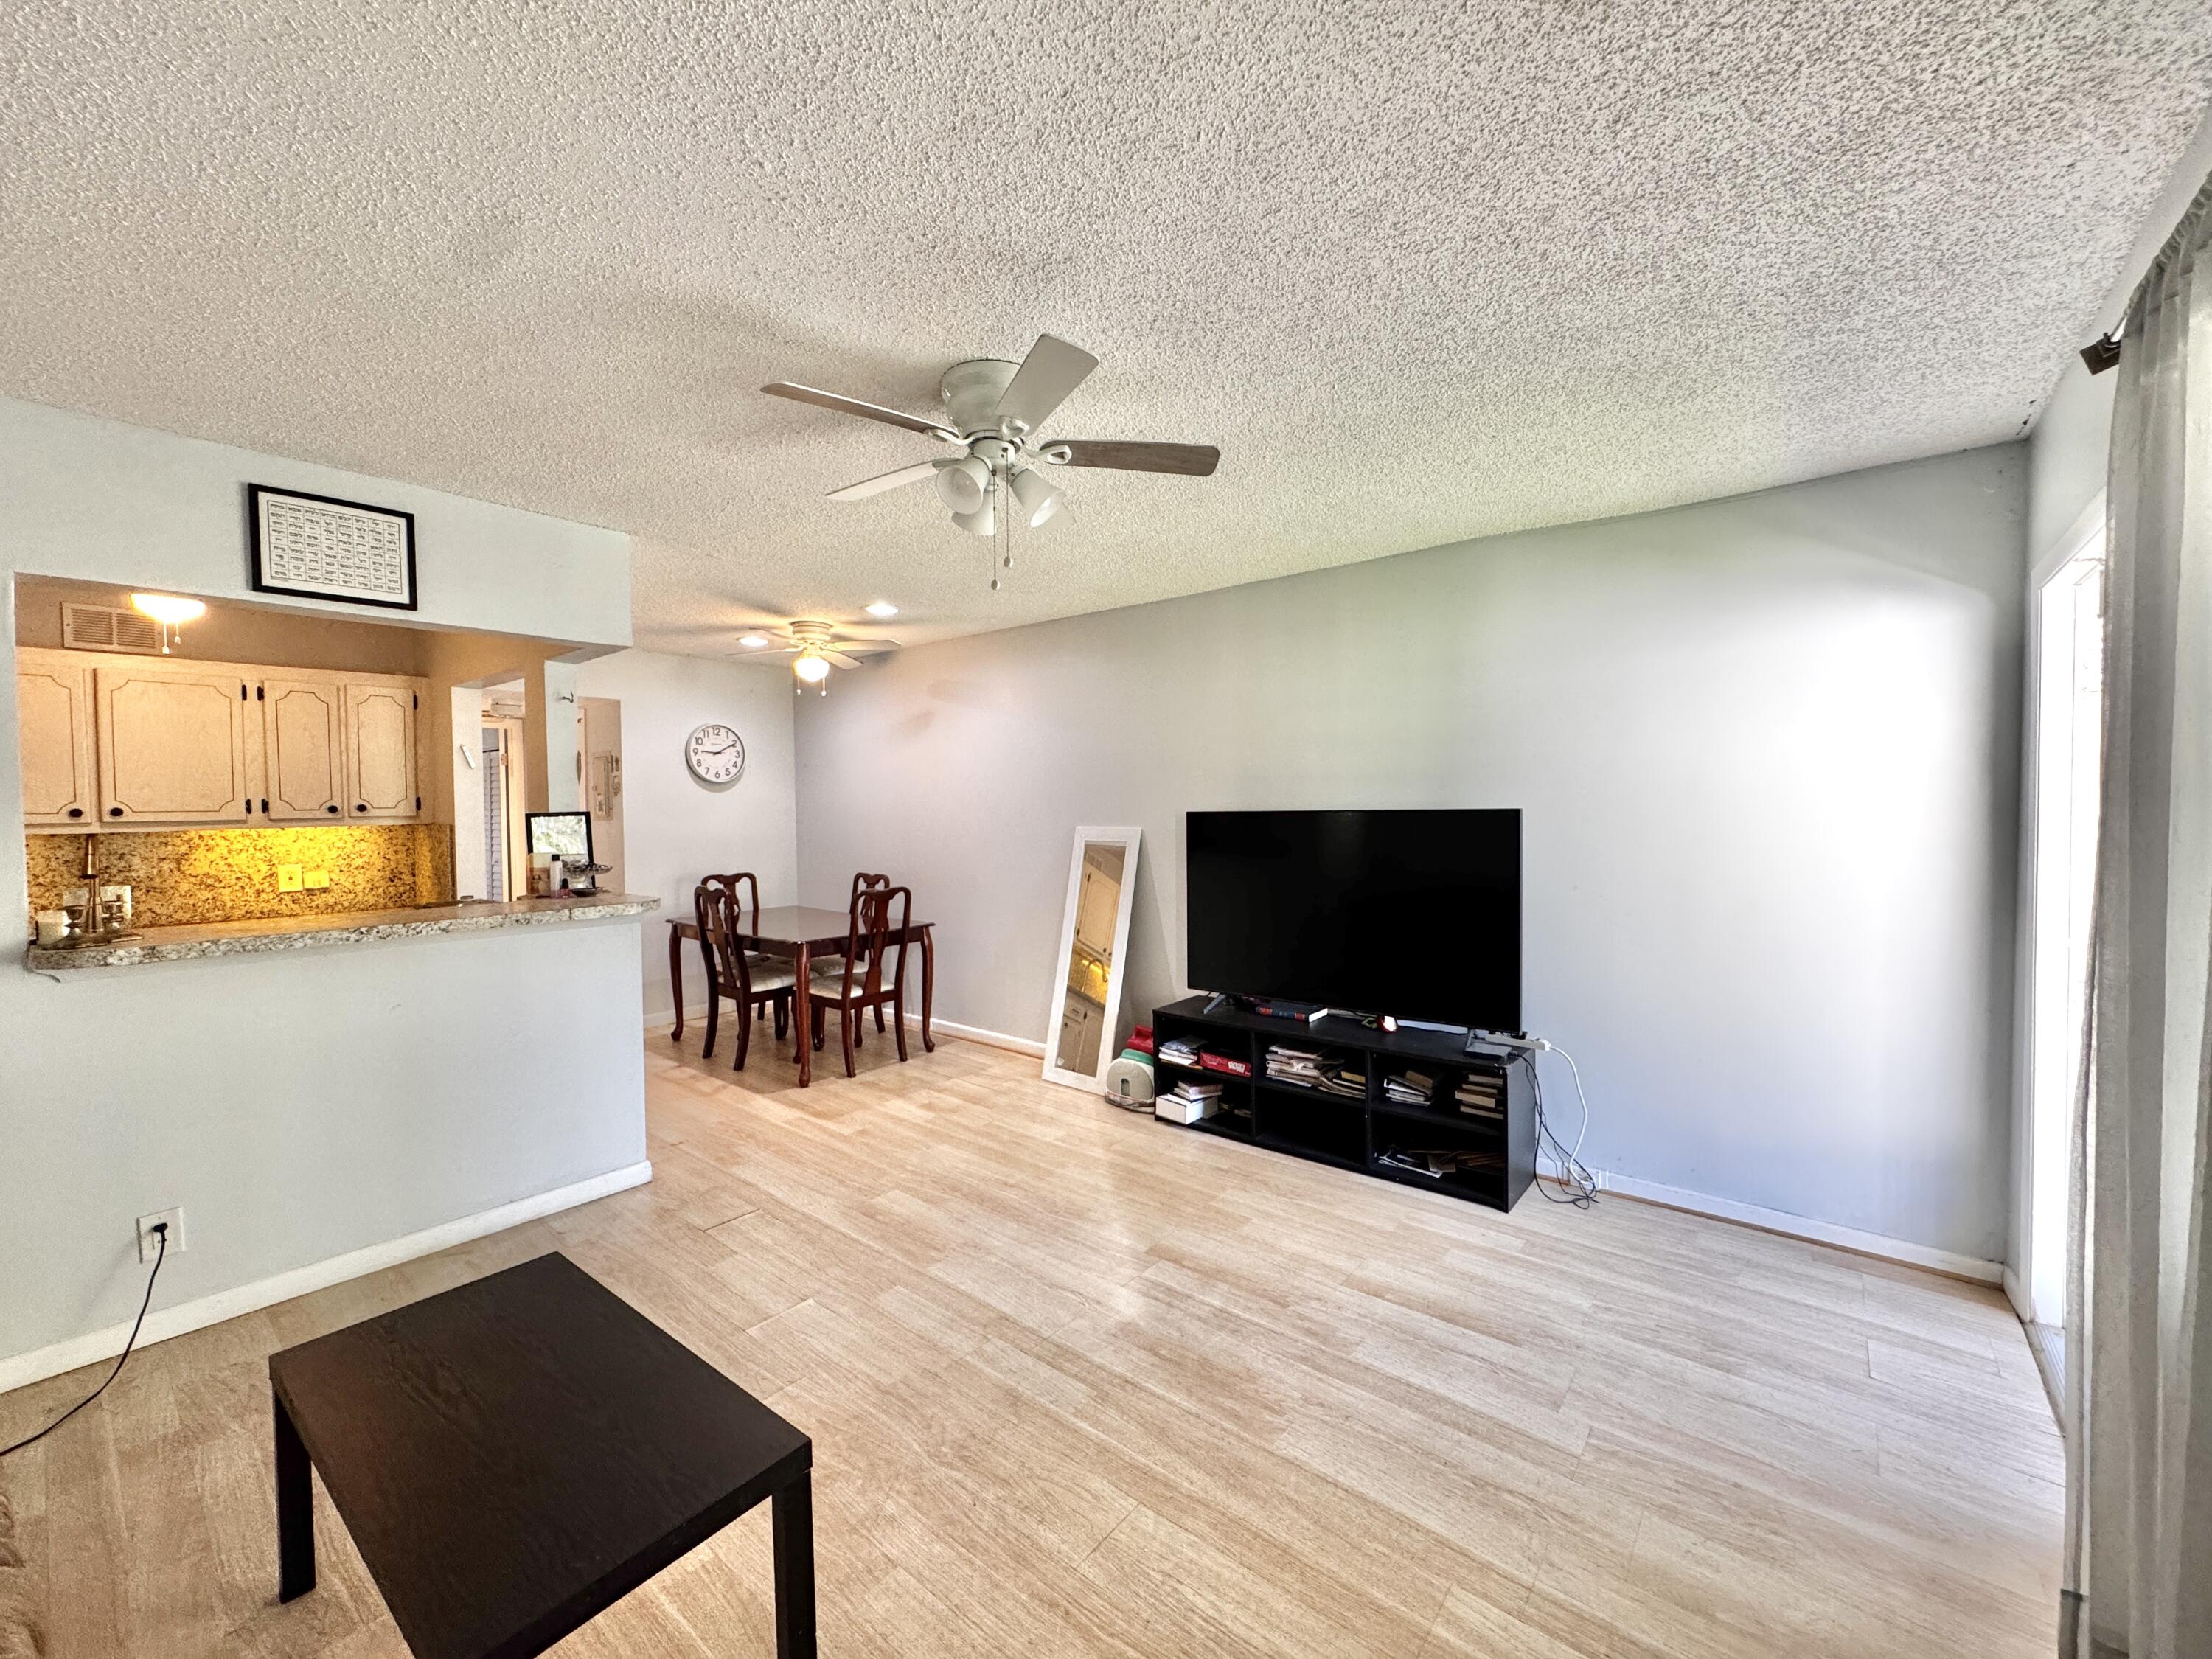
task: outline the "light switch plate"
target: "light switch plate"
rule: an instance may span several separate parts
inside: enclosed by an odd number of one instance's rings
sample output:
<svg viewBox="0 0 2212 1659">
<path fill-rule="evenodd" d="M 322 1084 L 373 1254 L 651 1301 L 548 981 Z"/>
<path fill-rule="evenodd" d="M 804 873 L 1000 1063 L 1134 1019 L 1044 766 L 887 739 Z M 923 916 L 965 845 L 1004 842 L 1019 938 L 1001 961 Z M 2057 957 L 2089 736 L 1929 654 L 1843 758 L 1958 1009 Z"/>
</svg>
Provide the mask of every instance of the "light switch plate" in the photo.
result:
<svg viewBox="0 0 2212 1659">
<path fill-rule="evenodd" d="M 329 889 L 331 883 L 327 870 L 311 870 L 305 872 L 304 882 L 305 888 L 311 890 L 320 890 Z"/>
<path fill-rule="evenodd" d="M 283 864 L 277 866 L 277 884 L 280 892 L 296 892 L 301 890 L 303 884 L 302 867 L 297 864 Z"/>
</svg>

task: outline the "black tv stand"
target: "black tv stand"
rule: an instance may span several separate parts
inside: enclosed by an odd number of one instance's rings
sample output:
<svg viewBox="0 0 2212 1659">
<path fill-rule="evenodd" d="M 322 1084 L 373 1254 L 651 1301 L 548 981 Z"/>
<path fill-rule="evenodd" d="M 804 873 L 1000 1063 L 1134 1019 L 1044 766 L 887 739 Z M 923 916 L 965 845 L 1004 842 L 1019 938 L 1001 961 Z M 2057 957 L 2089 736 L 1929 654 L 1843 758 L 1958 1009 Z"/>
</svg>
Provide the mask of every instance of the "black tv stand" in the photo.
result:
<svg viewBox="0 0 2212 1659">
<path fill-rule="evenodd" d="M 1223 1086 L 1221 1111 L 1187 1127 L 1319 1163 L 1510 1211 L 1535 1176 L 1534 1097 L 1520 1054 L 1475 1054 L 1461 1035 L 1409 1030 L 1385 1032 L 1350 1019 L 1306 1022 L 1262 1016 L 1233 1007 L 1225 999 L 1194 996 L 1154 1011 L 1155 1044 L 1179 1038 L 1249 1065 L 1249 1077 L 1181 1068 L 1162 1060 L 1156 1066 L 1157 1091 L 1165 1093 L 1182 1077 L 1200 1075 Z M 1342 1097 L 1266 1076 L 1267 1051 L 1274 1044 L 1363 1059 L 1367 1081 L 1364 1098 Z M 1459 1170 L 1439 1176 L 1415 1172 L 1385 1161 L 1392 1152 L 1463 1152 L 1495 1157 L 1495 1167 Z M 1503 1118 L 1484 1119 L 1460 1112 L 1452 1097 L 1459 1079 L 1471 1073 L 1500 1079 Z M 1411 1068 L 1437 1079 L 1437 1105 L 1394 1103 L 1385 1095 L 1384 1079 Z"/>
</svg>

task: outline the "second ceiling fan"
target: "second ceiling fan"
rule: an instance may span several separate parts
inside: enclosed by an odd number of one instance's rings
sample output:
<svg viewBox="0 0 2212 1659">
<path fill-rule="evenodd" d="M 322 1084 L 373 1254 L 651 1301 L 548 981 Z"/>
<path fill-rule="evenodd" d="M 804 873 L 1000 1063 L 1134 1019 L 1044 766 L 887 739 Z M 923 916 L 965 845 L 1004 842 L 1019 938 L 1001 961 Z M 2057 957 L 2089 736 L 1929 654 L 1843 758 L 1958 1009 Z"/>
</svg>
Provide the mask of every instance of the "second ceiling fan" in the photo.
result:
<svg viewBox="0 0 2212 1659">
<path fill-rule="evenodd" d="M 1042 423 L 1097 366 L 1096 358 L 1067 342 L 1043 333 L 1019 364 L 995 359 L 969 360 L 947 369 L 939 385 L 946 418 L 933 421 L 842 395 L 781 380 L 762 387 L 766 393 L 884 422 L 938 439 L 963 453 L 933 458 L 830 491 L 831 501 L 854 501 L 933 478 L 939 498 L 961 529 L 988 538 L 1017 512 L 1031 528 L 1045 524 L 1060 507 L 1060 495 L 1047 471 L 1067 466 L 1097 467 L 1197 477 L 1212 475 L 1220 454 L 1212 446 L 1109 440 L 1037 439 Z"/>
</svg>

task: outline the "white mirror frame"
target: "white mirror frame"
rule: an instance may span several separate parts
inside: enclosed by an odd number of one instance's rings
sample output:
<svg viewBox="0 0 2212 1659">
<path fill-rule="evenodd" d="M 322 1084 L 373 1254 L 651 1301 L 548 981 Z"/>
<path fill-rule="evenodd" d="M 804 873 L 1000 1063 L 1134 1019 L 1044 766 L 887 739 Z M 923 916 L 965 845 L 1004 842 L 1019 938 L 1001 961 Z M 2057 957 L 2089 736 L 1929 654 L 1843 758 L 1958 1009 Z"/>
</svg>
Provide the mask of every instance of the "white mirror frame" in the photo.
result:
<svg viewBox="0 0 2212 1659">
<path fill-rule="evenodd" d="M 1061 931 L 1053 961 L 1053 982 L 1045 1028 L 1042 1076 L 1046 1080 L 1103 1093 L 1106 1071 L 1121 1052 L 1118 1036 L 1119 1010 L 1126 975 L 1129 932 L 1141 830 L 1133 826 L 1080 826 L 1075 830 Z M 1115 926 L 1114 949 L 1104 1005 L 1104 1026 L 1096 1071 L 1089 1073 L 1065 1070 L 1057 1065 L 1059 1034 L 1064 1016 L 1070 962 L 1073 952 L 1085 855 L 1088 845 L 1118 844 L 1123 848 L 1124 862 Z"/>
</svg>

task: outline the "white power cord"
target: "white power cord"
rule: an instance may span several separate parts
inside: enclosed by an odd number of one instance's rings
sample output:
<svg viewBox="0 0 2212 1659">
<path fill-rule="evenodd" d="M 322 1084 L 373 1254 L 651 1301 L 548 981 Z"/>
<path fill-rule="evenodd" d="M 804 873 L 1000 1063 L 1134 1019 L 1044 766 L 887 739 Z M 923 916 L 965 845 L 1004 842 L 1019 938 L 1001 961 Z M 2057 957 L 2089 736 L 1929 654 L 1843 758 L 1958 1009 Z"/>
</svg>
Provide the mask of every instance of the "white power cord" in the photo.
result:
<svg viewBox="0 0 2212 1659">
<path fill-rule="evenodd" d="M 1546 1039 L 1538 1037 L 1528 1040 L 1528 1052 L 1525 1055 L 1535 1101 L 1539 1158 L 1542 1158 L 1547 1141 L 1557 1174 L 1555 1179 L 1573 1194 L 1570 1197 L 1552 1200 L 1584 1208 L 1595 1206 L 1600 1188 L 1595 1176 L 1578 1159 L 1589 1125 L 1589 1108 L 1577 1066 L 1571 1054 Z M 1582 1112 L 1580 1124 L 1571 1148 L 1564 1145 L 1551 1127 L 1544 1110 L 1540 1079 L 1536 1063 L 1537 1053 L 1555 1052 L 1568 1062 Z"/>
</svg>

